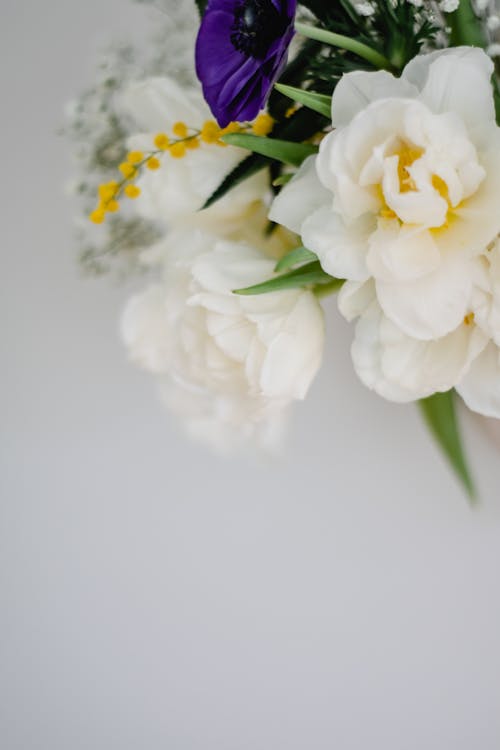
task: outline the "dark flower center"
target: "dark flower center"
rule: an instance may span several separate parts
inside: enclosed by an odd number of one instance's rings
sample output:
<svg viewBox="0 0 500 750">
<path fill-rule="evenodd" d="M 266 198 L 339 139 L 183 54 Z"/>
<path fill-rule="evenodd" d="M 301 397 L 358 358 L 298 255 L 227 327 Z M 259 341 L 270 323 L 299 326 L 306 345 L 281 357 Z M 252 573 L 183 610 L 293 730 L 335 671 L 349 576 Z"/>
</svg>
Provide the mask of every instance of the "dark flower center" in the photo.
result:
<svg viewBox="0 0 500 750">
<path fill-rule="evenodd" d="M 272 42 L 284 34 L 289 20 L 277 10 L 271 0 L 244 0 L 234 8 L 234 21 L 232 26 L 230 39 L 235 49 L 249 56 L 259 59 L 265 57 Z"/>
</svg>

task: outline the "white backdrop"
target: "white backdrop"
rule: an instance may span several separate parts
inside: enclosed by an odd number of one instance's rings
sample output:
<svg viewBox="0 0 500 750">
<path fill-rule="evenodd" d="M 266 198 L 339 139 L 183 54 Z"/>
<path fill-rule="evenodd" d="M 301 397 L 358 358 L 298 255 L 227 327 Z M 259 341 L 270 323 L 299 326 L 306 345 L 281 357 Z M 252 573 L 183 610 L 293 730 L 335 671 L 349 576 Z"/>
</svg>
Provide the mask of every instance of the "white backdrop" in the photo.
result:
<svg viewBox="0 0 500 750">
<path fill-rule="evenodd" d="M 2 455 L 0 521 L 0 747 L 4 750 L 470 750 L 497 750 L 500 746 L 500 536 L 499 457 L 476 421 L 467 418 L 467 441 L 482 497 L 482 507 L 472 512 L 412 408 L 386 404 L 357 384 L 349 360 L 350 330 L 329 307 L 329 344 L 326 362 L 308 400 L 296 409 L 292 437 L 283 462 L 221 461 L 185 439 L 160 406 L 151 380 L 128 365 L 117 336 L 117 320 L 127 289 L 79 277 L 63 185 L 70 172 L 67 149 L 56 133 L 65 101 L 91 80 L 91 60 L 99 39 L 128 36 L 141 25 L 144 11 L 121 0 L 27 0 L 3 6 L 1 31 L 2 167 L 0 184 L 2 212 Z"/>
</svg>

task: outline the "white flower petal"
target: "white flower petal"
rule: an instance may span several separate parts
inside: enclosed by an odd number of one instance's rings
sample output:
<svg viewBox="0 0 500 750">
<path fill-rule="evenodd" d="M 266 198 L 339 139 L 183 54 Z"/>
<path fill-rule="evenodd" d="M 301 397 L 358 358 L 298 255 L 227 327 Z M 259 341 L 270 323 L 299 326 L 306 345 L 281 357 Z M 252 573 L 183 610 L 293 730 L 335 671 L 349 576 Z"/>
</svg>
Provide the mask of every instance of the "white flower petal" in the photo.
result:
<svg viewBox="0 0 500 750">
<path fill-rule="evenodd" d="M 457 386 L 457 390 L 469 408 L 487 417 L 500 418 L 500 349 L 492 341 L 483 352 L 478 356 L 465 376 Z"/>
<path fill-rule="evenodd" d="M 335 88 L 332 99 L 332 124 L 334 128 L 339 128 L 348 124 L 356 114 L 366 108 L 370 103 L 379 99 L 394 98 L 415 98 L 418 94 L 418 89 L 408 81 L 402 78 L 397 78 L 385 71 L 378 71 L 374 73 L 368 73 L 361 71 L 344 74 Z"/>
<path fill-rule="evenodd" d="M 171 349 L 167 326 L 167 318 L 164 289 L 161 285 L 155 284 L 148 287 L 144 292 L 137 294 L 130 298 L 122 313 L 120 324 L 121 337 L 129 352 L 130 357 L 133 362 L 142 368 L 156 374 L 167 372 L 171 364 Z"/>
<path fill-rule="evenodd" d="M 365 312 L 368 307 L 375 299 L 375 290 L 373 280 L 363 282 L 353 282 L 347 281 L 343 284 L 337 297 L 337 301 L 339 310 L 346 320 L 350 322 Z"/>
<path fill-rule="evenodd" d="M 304 399 L 321 363 L 323 346 L 324 328 L 323 313 L 313 294 L 306 292 L 299 295 L 295 305 L 287 316 L 280 331 L 269 344 L 260 379 L 263 395 L 290 399 Z"/>
<path fill-rule="evenodd" d="M 304 222 L 302 230 L 302 237 L 305 247 L 316 253 L 324 270 L 336 278 L 364 281 L 369 275 L 366 263 L 366 256 L 368 248 L 368 240 L 374 221 L 371 215 L 366 215 L 348 225 L 343 222 L 339 214 L 332 210 L 325 207 L 317 210 Z"/>
<path fill-rule="evenodd" d="M 306 159 L 290 182 L 284 186 L 272 203 L 269 213 L 269 219 L 285 226 L 300 235 L 303 221 L 308 216 L 322 204 L 331 205 L 332 201 L 331 194 L 321 183 L 316 172 L 316 156 L 311 156 Z"/>
<path fill-rule="evenodd" d="M 402 77 L 420 89 L 420 98 L 435 112 L 454 112 L 460 114 L 466 124 L 473 128 L 477 123 L 495 120 L 495 114 L 490 80 L 493 70 L 493 63 L 483 50 L 476 47 L 457 47 L 417 56 L 404 69 Z"/>
<path fill-rule="evenodd" d="M 138 130 L 153 133 L 170 131 L 175 122 L 181 121 L 192 127 L 209 118 L 210 114 L 209 110 L 200 91 L 181 87 L 174 79 L 167 77 L 154 77 L 131 84 L 119 97 L 117 103 L 118 109 L 132 120 Z"/>
<path fill-rule="evenodd" d="M 444 392 L 455 386 L 487 343 L 487 338 L 477 327 L 464 324 L 442 339 L 431 341 L 421 341 L 407 336 L 384 315 L 375 302 L 362 315 L 357 325 L 352 351 L 355 368 L 362 381 L 369 387 L 390 400 L 402 402 L 423 398 L 435 392 Z"/>
<path fill-rule="evenodd" d="M 472 284 L 471 279 L 472 265 L 458 262 L 443 262 L 434 272 L 413 281 L 394 283 L 376 281 L 377 296 L 384 313 L 408 336 L 424 340 L 441 338 L 461 324 L 469 309 Z"/>
<path fill-rule="evenodd" d="M 438 268 L 441 262 L 440 254 L 431 234 L 426 230 L 416 226 L 403 226 L 395 219 L 380 220 L 377 229 L 369 238 L 369 252 L 367 258 L 367 265 L 375 279 L 392 283 L 409 281 L 425 276 Z"/>
</svg>

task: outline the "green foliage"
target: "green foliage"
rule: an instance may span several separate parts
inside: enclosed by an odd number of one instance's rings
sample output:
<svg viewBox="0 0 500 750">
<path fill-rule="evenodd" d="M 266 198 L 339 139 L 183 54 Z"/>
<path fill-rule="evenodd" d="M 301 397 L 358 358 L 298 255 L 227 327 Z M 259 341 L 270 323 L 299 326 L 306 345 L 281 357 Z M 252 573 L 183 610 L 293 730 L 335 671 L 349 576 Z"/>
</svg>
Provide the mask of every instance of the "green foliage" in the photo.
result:
<svg viewBox="0 0 500 750">
<path fill-rule="evenodd" d="M 475 488 L 467 464 L 463 448 L 457 419 L 455 402 L 456 396 L 453 390 L 443 393 L 436 393 L 429 397 L 419 401 L 420 408 L 427 425 L 464 487 L 471 501 L 475 500 Z"/>
<path fill-rule="evenodd" d="M 281 162 L 274 161 L 270 158 L 263 156 L 254 153 L 235 167 L 226 177 L 206 202 L 202 208 L 207 208 L 221 198 L 234 187 L 263 168 L 270 167 L 273 181 L 279 178 L 279 170 L 276 175 L 274 167 L 281 171 Z M 287 140 L 300 142 L 309 138 L 320 130 L 324 123 L 324 117 L 307 109 L 301 109 L 291 117 L 277 123 L 269 137 L 281 137 Z"/>
<path fill-rule="evenodd" d="M 201 19 L 205 11 L 206 7 L 208 3 L 208 0 L 195 0 L 195 3 L 198 9 L 199 14 Z"/>
<path fill-rule="evenodd" d="M 276 84 L 275 87 L 278 91 L 292 100 L 303 105 L 324 116 L 329 120 L 331 117 L 331 97 L 326 95 L 287 85 L 281 84 Z"/>
<path fill-rule="evenodd" d="M 223 197 L 228 192 L 242 182 L 271 164 L 271 160 L 256 154 L 252 154 L 237 165 L 224 179 L 211 196 L 210 196 L 200 210 L 208 208 Z"/>
<path fill-rule="evenodd" d="M 316 254 L 301 246 L 296 248 L 295 248 L 289 252 L 276 264 L 275 269 L 276 272 L 280 272 L 301 264 L 307 262 L 317 261 L 317 257 Z"/>
<path fill-rule="evenodd" d="M 374 13 L 369 16 L 363 16 L 358 13 L 350 0 L 338 0 L 334 3 L 326 3 L 322 0 L 303 0 L 303 4 L 313 12 L 319 22 L 313 25 L 349 38 L 353 43 L 366 46 L 388 60 L 391 69 L 397 73 L 401 71 L 405 64 L 419 52 L 423 44 L 432 43 L 438 32 L 444 30 L 444 23 L 430 0 L 424 0 L 422 7 L 417 7 L 407 0 L 370 0 Z M 370 70 L 377 66 L 367 60 L 363 61 L 350 50 L 326 48 L 320 44 L 320 49 L 310 56 L 308 68 L 308 87 L 322 93 L 331 94 L 337 82 L 344 73 L 361 69 Z"/>
<path fill-rule="evenodd" d="M 303 266 L 297 269 L 268 280 L 264 282 L 241 289 L 233 290 L 235 294 L 246 295 L 257 295 L 286 289 L 299 288 L 307 286 L 323 285 L 338 282 L 339 288 L 344 281 L 338 280 L 323 271 L 318 261 L 314 261 Z"/>
<path fill-rule="evenodd" d="M 348 51 L 368 62 L 376 68 L 383 68 L 390 69 L 391 64 L 387 58 L 371 46 L 347 36 L 309 24 L 296 23 L 295 27 L 297 32 L 309 38 L 337 48 L 343 51 Z"/>
<path fill-rule="evenodd" d="M 306 157 L 311 155 L 317 152 L 317 147 L 311 144 L 303 143 L 298 143 L 249 134 L 243 133 L 236 133 L 223 136 L 222 140 L 230 145 L 246 149 L 277 161 L 294 166 L 300 166 Z"/>
</svg>

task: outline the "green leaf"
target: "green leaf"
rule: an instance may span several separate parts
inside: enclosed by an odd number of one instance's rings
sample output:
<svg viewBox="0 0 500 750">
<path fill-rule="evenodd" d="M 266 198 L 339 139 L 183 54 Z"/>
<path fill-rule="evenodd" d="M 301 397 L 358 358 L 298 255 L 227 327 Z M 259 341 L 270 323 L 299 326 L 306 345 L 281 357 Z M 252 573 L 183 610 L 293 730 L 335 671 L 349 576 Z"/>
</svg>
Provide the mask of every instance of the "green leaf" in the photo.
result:
<svg viewBox="0 0 500 750">
<path fill-rule="evenodd" d="M 294 175 L 291 173 L 286 173 L 279 175 L 277 178 L 272 181 L 272 186 L 274 187 L 278 187 L 286 185 L 293 177 Z"/>
<path fill-rule="evenodd" d="M 200 17 L 203 17 L 208 1 L 209 0 L 195 0 L 195 3 L 198 9 Z"/>
<path fill-rule="evenodd" d="M 371 47 L 359 41 L 348 36 L 332 32 L 326 29 L 299 22 L 295 22 L 295 28 L 296 32 L 311 39 L 349 51 L 370 62 L 374 67 L 382 69 L 390 69 L 392 64 L 379 52 Z"/>
<path fill-rule="evenodd" d="M 475 500 L 475 488 L 467 464 L 463 448 L 456 413 L 455 403 L 456 393 L 451 390 L 444 393 L 436 393 L 418 402 L 422 413 L 427 425 L 464 487 L 471 501 Z"/>
<path fill-rule="evenodd" d="M 294 166 L 300 166 L 306 157 L 318 152 L 318 147 L 311 144 L 298 143 L 248 134 L 234 134 L 223 135 L 222 140 L 230 145 L 240 147 L 269 158 Z"/>
<path fill-rule="evenodd" d="M 235 294 L 246 295 L 257 295 L 286 289 L 299 288 L 305 286 L 319 284 L 329 284 L 333 281 L 339 281 L 339 286 L 344 282 L 335 279 L 323 271 L 318 261 L 315 261 L 290 272 L 249 287 L 233 290 Z"/>
<path fill-rule="evenodd" d="M 209 207 L 220 199 L 230 190 L 239 184 L 264 168 L 270 165 L 271 161 L 268 159 L 255 154 L 252 154 L 237 165 L 224 179 L 218 187 L 207 200 L 200 210 L 202 210 Z"/>
<path fill-rule="evenodd" d="M 278 91 L 292 100 L 299 103 L 316 112 L 323 115 L 330 120 L 331 118 L 331 97 L 326 95 L 287 85 L 276 83 L 275 87 Z"/>
<path fill-rule="evenodd" d="M 273 131 L 273 136 L 283 136 L 285 140 L 298 141 L 303 141 L 315 134 L 321 129 L 323 120 L 321 116 L 306 109 L 301 109 L 282 123 L 277 123 Z M 229 173 L 203 206 L 201 210 L 210 206 L 220 199 L 234 187 L 264 168 L 274 165 L 272 159 L 256 154 L 252 154 L 241 162 Z"/>
<path fill-rule="evenodd" d="M 275 269 L 276 272 L 280 272 L 288 269 L 296 265 L 307 262 L 317 261 L 317 255 L 305 248 L 301 246 L 291 250 L 276 264 Z"/>
</svg>

